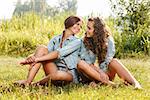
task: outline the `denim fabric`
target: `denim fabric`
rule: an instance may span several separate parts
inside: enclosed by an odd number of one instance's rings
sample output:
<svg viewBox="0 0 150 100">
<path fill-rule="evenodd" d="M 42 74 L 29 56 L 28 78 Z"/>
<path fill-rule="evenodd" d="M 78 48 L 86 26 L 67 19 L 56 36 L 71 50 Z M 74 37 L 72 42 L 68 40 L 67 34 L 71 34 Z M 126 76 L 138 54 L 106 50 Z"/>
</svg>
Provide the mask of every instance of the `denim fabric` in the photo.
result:
<svg viewBox="0 0 150 100">
<path fill-rule="evenodd" d="M 94 64 L 96 59 L 96 57 L 94 53 L 90 50 L 87 50 L 87 49 L 84 44 L 82 39 L 81 46 L 81 47 L 79 55 L 80 59 L 85 61 L 89 64 Z"/>
<path fill-rule="evenodd" d="M 68 68 L 69 69 L 70 69 L 73 75 L 73 82 L 78 83 L 78 74 L 76 68 L 77 70 L 77 64 L 79 60 L 79 59 L 78 55 L 80 50 L 81 44 L 81 40 L 74 36 L 73 35 L 68 38 L 63 42 L 62 47 L 61 49 L 60 44 L 62 40 L 63 34 L 59 35 L 51 39 L 48 45 L 48 50 L 49 52 L 57 50 L 58 52 L 59 50 L 59 58 L 57 61 L 56 66 L 59 61 L 58 60 L 64 60 Z"/>
<path fill-rule="evenodd" d="M 107 70 L 108 72 L 108 66 L 111 61 L 113 58 L 115 54 L 115 47 L 114 40 L 112 36 L 109 36 L 108 39 L 108 44 L 106 57 L 104 61 L 105 62 L 102 62 L 99 66 L 101 67 L 99 68 L 106 72 Z"/>
</svg>

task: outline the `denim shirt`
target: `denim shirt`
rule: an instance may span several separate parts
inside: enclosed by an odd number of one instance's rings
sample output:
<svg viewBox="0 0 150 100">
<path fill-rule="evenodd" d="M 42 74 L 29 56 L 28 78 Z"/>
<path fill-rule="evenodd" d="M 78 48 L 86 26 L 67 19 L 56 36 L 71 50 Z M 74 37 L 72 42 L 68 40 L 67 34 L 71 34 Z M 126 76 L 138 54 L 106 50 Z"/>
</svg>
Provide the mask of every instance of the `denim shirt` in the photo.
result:
<svg viewBox="0 0 150 100">
<path fill-rule="evenodd" d="M 96 59 L 96 57 L 94 53 L 90 50 L 87 50 L 87 49 L 84 44 L 82 39 L 81 46 L 81 47 L 79 55 L 80 59 L 83 60 L 89 64 L 94 64 Z"/>
<path fill-rule="evenodd" d="M 59 59 L 63 59 L 66 63 L 68 68 L 71 69 L 75 69 L 77 68 L 77 64 L 79 59 L 78 56 L 80 49 L 81 40 L 74 36 L 73 35 L 68 38 L 63 42 L 62 47 L 61 49 L 60 44 L 62 40 L 63 34 L 62 34 L 60 35 L 59 35 L 51 39 L 48 45 L 48 50 L 49 52 L 57 50 L 58 52 L 59 50 Z M 72 45 L 69 45 L 70 44 Z"/>
<path fill-rule="evenodd" d="M 69 70 L 71 70 L 73 77 L 73 81 L 74 83 L 78 83 L 79 82 L 78 79 L 77 66 L 77 62 L 78 64 L 79 59 L 78 55 L 80 50 L 81 44 L 81 39 L 79 39 L 76 37 L 72 35 L 73 36 L 69 36 L 69 38 L 68 38 L 62 43 L 62 47 L 60 47 L 61 41 L 62 41 L 63 33 L 62 34 L 55 37 L 51 39 L 48 45 L 48 50 L 49 52 L 57 50 L 59 52 L 59 56 L 57 60 L 64 60 Z"/>
<path fill-rule="evenodd" d="M 100 70 L 101 69 L 106 72 L 107 70 L 108 72 L 108 66 L 111 61 L 113 58 L 115 54 L 115 47 L 114 40 L 112 36 L 109 36 L 108 39 L 108 44 L 106 56 L 104 62 L 103 61 L 100 65 L 99 63 Z M 81 47 L 80 56 L 81 60 L 85 60 L 88 64 L 94 64 L 96 59 L 96 55 L 90 50 L 87 50 L 85 47 L 84 43 L 82 41 Z"/>
<path fill-rule="evenodd" d="M 109 36 L 108 39 L 108 44 L 106 56 L 104 62 L 103 62 L 99 65 L 100 69 L 101 69 L 106 72 L 107 70 L 108 72 L 108 66 L 111 61 L 113 58 L 115 54 L 115 47 L 114 40 L 112 36 Z"/>
</svg>

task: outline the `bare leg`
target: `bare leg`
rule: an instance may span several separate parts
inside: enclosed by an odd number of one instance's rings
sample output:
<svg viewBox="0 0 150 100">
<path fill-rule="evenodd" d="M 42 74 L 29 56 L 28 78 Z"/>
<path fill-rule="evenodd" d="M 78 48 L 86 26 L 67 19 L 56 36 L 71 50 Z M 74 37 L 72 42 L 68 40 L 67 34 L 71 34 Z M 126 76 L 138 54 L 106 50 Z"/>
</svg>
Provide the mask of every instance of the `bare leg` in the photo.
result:
<svg viewBox="0 0 150 100">
<path fill-rule="evenodd" d="M 57 71 L 56 73 L 50 74 L 45 77 L 41 80 L 37 82 L 36 83 L 36 84 L 43 85 L 49 81 L 50 80 L 55 81 L 59 81 L 57 80 L 62 81 L 71 82 L 73 79 L 73 75 L 72 77 L 71 73 L 63 71 Z"/>
<path fill-rule="evenodd" d="M 77 65 L 79 71 L 82 72 L 93 79 L 93 80 L 97 80 L 102 82 L 103 83 L 107 84 L 114 85 L 114 83 L 108 80 L 107 81 L 103 81 L 100 76 L 100 73 L 97 71 L 84 61 L 82 60 L 78 63 L 78 67 Z"/>
<path fill-rule="evenodd" d="M 40 68 L 41 64 L 42 63 L 38 63 L 34 65 L 35 66 L 30 65 L 28 75 L 26 80 L 19 81 L 16 83 L 23 84 L 31 84 L 31 83 L 33 80 L 36 74 Z M 48 54 L 48 49 L 44 46 L 40 46 L 36 49 L 34 57 L 35 56 L 36 57 L 40 57 L 44 55 Z"/>
<path fill-rule="evenodd" d="M 141 85 L 139 83 L 129 71 L 123 64 L 116 59 L 114 59 L 110 62 L 109 67 L 109 68 L 115 70 L 115 71 L 118 75 L 120 77 L 125 81 L 126 81 L 134 85 L 136 89 L 137 88 L 140 89 L 141 87 Z"/>
<path fill-rule="evenodd" d="M 109 67 L 109 71 L 105 73 L 109 76 L 109 80 L 112 81 L 114 80 L 116 73 L 116 71 L 114 69 L 110 68 Z"/>
<path fill-rule="evenodd" d="M 73 79 L 73 77 L 70 72 L 60 71 L 58 70 L 56 65 L 52 62 L 50 61 L 46 61 L 48 62 L 44 62 L 43 66 L 44 64 L 43 68 L 45 72 L 46 77 L 45 77 L 41 80 L 33 84 L 45 85 L 44 84 L 46 83 L 50 80 L 55 81 L 59 80 L 60 81 L 64 81 L 71 82 Z"/>
</svg>

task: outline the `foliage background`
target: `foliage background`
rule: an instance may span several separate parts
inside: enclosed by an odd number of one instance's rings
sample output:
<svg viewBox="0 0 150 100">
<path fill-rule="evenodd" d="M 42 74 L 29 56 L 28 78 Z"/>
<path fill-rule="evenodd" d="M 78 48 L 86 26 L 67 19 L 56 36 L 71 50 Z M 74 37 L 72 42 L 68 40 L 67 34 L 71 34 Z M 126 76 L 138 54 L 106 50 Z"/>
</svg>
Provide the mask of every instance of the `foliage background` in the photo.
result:
<svg viewBox="0 0 150 100">
<path fill-rule="evenodd" d="M 80 100 L 113 100 L 111 99 L 119 100 L 126 100 L 124 99 L 133 100 L 149 100 L 150 98 L 150 61 L 150 14 L 150 1 L 146 0 L 142 0 L 138 4 L 137 0 L 130 0 L 127 3 L 126 0 L 110 0 L 111 5 L 114 15 L 104 19 L 112 31 L 116 46 L 116 57 L 123 58 L 127 59 L 121 59 L 121 61 L 132 73 L 135 77 L 142 85 L 144 89 L 142 90 L 133 90 L 133 86 L 126 86 L 120 81 L 118 77 L 113 80 L 119 84 L 118 88 L 114 88 L 107 86 L 100 86 L 96 88 L 93 88 L 87 85 L 79 84 L 72 84 L 62 87 L 49 86 L 41 87 L 28 86 L 23 88 L 22 87 L 14 86 L 12 83 L 17 80 L 24 79 L 26 78 L 28 70 L 26 67 L 21 67 L 21 65 L 17 64 L 23 57 L 27 56 L 33 52 L 38 45 L 43 44 L 47 45 L 49 41 L 53 36 L 61 33 L 64 28 L 63 23 L 66 17 L 76 14 L 76 0 L 60 0 L 59 6 L 51 7 L 46 4 L 45 0 L 31 0 L 31 2 L 26 2 L 22 4 L 18 1 L 15 11 L 12 19 L 6 20 L 0 20 L 0 99 L 5 100 L 20 100 L 24 99 L 31 100 L 35 100 L 39 99 L 46 100 L 71 100 Z M 41 79 L 44 75 L 41 69 L 34 81 Z M 79 37 L 83 37 L 83 33 L 85 32 L 85 24 L 82 31 L 79 35 Z M 85 23 L 88 17 L 84 17 Z M 70 4 L 72 8 L 70 10 Z M 130 57 L 137 57 L 133 58 Z"/>
<path fill-rule="evenodd" d="M 23 4 L 20 3 L 20 0 L 18 0 L 12 19 L 8 20 L 1 20 L 0 29 L 0 54 L 3 55 L 22 56 L 26 56 L 35 50 L 36 46 L 42 44 L 48 45 L 47 44 L 48 42 L 53 36 L 61 33 L 64 27 L 63 28 L 63 23 L 66 17 L 70 15 L 74 15 L 76 14 L 77 6 L 76 8 L 77 1 L 75 0 L 60 0 L 57 6 L 51 7 L 47 4 L 45 0 L 33 0 L 26 2 Z M 125 0 L 118 0 L 116 1 L 110 0 L 111 6 L 114 13 L 114 15 L 107 18 L 105 18 L 106 22 L 110 28 L 113 34 L 115 40 L 116 48 L 116 57 L 136 56 L 143 55 L 150 55 L 150 1 L 144 0 L 140 2 L 136 2 L 136 0 L 129 0 L 128 2 Z M 85 31 L 85 29 L 83 29 L 81 34 L 79 35 L 80 37 L 84 35 L 82 35 Z M 83 18 L 86 20 L 87 18 L 88 17 Z"/>
</svg>

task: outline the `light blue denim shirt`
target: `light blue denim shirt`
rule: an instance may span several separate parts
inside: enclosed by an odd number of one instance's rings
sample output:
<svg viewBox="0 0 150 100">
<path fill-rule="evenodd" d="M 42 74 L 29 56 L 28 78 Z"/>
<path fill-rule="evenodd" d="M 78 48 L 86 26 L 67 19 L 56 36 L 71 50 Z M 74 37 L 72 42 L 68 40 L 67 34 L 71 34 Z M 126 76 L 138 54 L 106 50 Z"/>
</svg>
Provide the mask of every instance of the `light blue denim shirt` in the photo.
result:
<svg viewBox="0 0 150 100">
<path fill-rule="evenodd" d="M 99 66 L 101 67 L 99 68 L 106 72 L 107 70 L 108 72 L 108 66 L 111 61 L 113 58 L 115 54 L 115 47 L 114 40 L 112 36 L 109 36 L 108 39 L 108 45 L 107 50 L 106 57 L 104 61 L 105 62 L 102 62 Z"/>
<path fill-rule="evenodd" d="M 59 51 L 59 59 L 64 59 L 67 65 L 70 69 L 77 68 L 77 64 L 79 60 L 83 60 L 87 62 L 89 64 L 94 64 L 96 59 L 96 55 L 90 50 L 87 50 L 83 42 L 83 40 L 79 39 L 74 36 L 70 36 L 69 38 L 64 41 L 62 47 L 64 48 L 60 48 L 60 43 L 62 38 L 62 34 L 60 35 L 59 35 L 50 40 L 49 45 L 48 43 L 48 48 L 49 52 L 56 50 Z M 104 70 L 102 71 L 107 71 L 108 69 L 108 65 L 114 56 L 115 54 L 115 47 L 113 37 L 109 36 L 108 39 L 108 45 L 106 57 L 104 61 L 105 62 L 103 62 L 99 65 L 100 69 Z M 76 83 L 78 83 L 78 81 L 76 78 Z"/>
<path fill-rule="evenodd" d="M 115 54 L 115 47 L 114 40 L 112 36 L 109 36 L 108 39 L 108 44 L 106 56 L 104 62 L 103 61 L 100 65 L 99 63 L 100 70 L 101 69 L 106 72 L 107 70 L 108 72 L 108 66 L 111 61 L 113 58 Z M 81 47 L 80 56 L 81 60 L 85 60 L 88 64 L 94 64 L 96 59 L 96 55 L 90 50 L 88 50 L 86 49 L 84 44 L 83 43 L 82 41 Z"/>
<path fill-rule="evenodd" d="M 48 45 L 48 50 L 49 52 L 57 50 L 58 52 L 59 50 L 59 58 L 57 59 L 63 59 L 65 62 L 68 68 L 72 70 L 73 69 L 77 69 L 77 62 L 78 64 L 79 59 L 78 55 L 80 50 L 81 44 L 81 39 L 76 38 L 78 37 L 73 36 L 73 35 L 68 38 L 63 42 L 62 47 L 61 49 L 60 44 L 62 40 L 63 34 L 62 34 L 60 35 L 59 35 L 51 39 Z M 72 80 L 76 83 L 78 83 L 78 79 L 76 71 L 73 76 L 74 80 Z"/>
<path fill-rule="evenodd" d="M 81 46 L 81 47 L 79 55 L 80 59 L 83 60 L 89 64 L 94 64 L 96 59 L 96 57 L 94 53 L 90 50 L 87 50 L 87 49 L 84 44 L 82 39 Z"/>
</svg>

